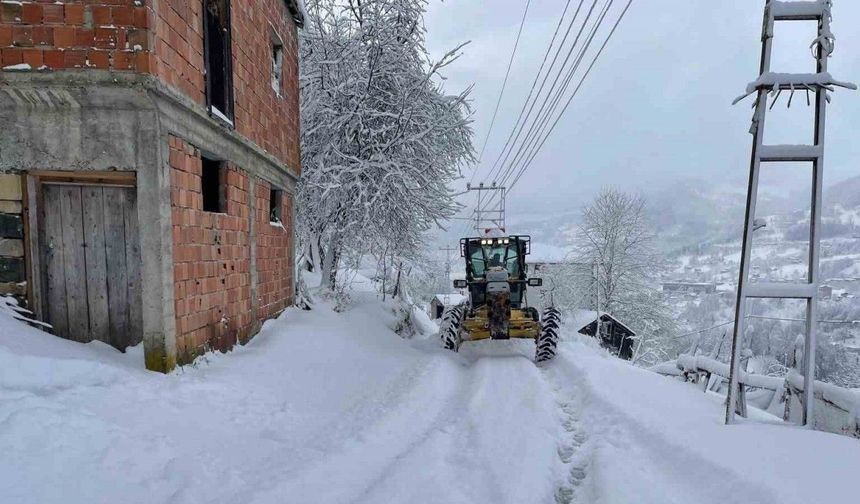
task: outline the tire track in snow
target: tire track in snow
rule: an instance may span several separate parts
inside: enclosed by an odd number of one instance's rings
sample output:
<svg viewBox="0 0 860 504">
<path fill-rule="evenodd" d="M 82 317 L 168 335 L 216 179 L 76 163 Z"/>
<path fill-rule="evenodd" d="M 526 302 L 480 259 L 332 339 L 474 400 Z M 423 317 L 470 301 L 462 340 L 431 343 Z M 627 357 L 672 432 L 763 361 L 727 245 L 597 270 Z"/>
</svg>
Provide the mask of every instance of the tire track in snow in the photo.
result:
<svg viewBox="0 0 860 504">
<path fill-rule="evenodd" d="M 454 408 L 449 428 L 437 430 L 402 454 L 398 461 L 355 502 L 366 504 L 377 504 L 383 502 L 421 502 L 450 504 L 550 502 L 554 488 L 552 474 L 556 453 L 557 427 L 551 389 L 531 361 L 534 346 L 517 343 L 488 342 L 484 344 L 469 344 L 459 356 L 451 354 L 449 358 L 466 366 L 462 384 L 464 402 Z"/>
<path fill-rule="evenodd" d="M 476 397 L 484 396 L 490 379 L 488 368 L 479 364 L 466 367 L 460 383 L 460 393 L 440 414 L 435 424 L 390 461 L 384 470 L 379 472 L 378 477 L 368 483 L 367 488 L 354 502 L 359 503 L 400 502 L 416 501 L 420 502 L 475 503 L 476 493 L 489 502 L 504 502 L 504 497 L 498 490 L 497 482 L 485 474 L 465 473 L 461 469 L 485 465 L 486 461 L 478 460 L 473 450 L 475 442 L 475 425 L 471 425 L 469 412 Z M 471 478 L 471 491 L 458 488 L 455 483 L 464 478 Z"/>
<path fill-rule="evenodd" d="M 428 439 L 449 428 L 448 424 L 455 411 L 465 404 L 467 397 L 462 386 L 466 370 L 440 353 L 423 358 L 408 374 L 391 380 L 385 390 L 374 391 L 350 409 L 335 424 L 324 426 L 319 432 L 321 440 L 314 449 L 315 456 L 301 464 L 292 467 L 275 482 L 257 494 L 252 503 L 283 502 L 284 496 L 290 496 L 296 502 L 337 503 L 355 502 L 396 466 L 405 457 Z"/>
<path fill-rule="evenodd" d="M 303 463 L 291 465 L 261 484 L 252 504 L 293 502 L 378 504 L 384 502 L 418 502 L 454 504 L 552 502 L 554 489 L 559 429 L 555 397 L 550 386 L 532 361 L 532 342 L 494 342 L 484 345 L 472 344 L 459 355 L 431 349 L 406 376 L 393 377 L 386 389 L 373 391 L 344 413 L 339 421 L 318 431 L 326 437 L 310 450 L 306 449 Z"/>
</svg>

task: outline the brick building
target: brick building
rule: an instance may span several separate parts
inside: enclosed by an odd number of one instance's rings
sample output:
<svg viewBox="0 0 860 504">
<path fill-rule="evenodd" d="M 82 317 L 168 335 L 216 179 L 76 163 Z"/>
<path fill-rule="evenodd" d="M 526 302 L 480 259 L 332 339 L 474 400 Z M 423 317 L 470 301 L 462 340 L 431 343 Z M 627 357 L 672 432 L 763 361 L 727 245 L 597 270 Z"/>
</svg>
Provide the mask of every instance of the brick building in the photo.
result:
<svg viewBox="0 0 860 504">
<path fill-rule="evenodd" d="M 54 334 L 77 341 L 101 340 L 123 349 L 143 341 L 148 369 L 167 371 L 209 349 L 226 349 L 255 335 L 262 323 L 292 303 L 293 195 L 300 170 L 297 37 L 304 15 L 296 0 L 93 0 L 58 2 L 44 1 L 0 2 L 0 292 L 24 298 L 39 318 L 52 325 Z"/>
</svg>

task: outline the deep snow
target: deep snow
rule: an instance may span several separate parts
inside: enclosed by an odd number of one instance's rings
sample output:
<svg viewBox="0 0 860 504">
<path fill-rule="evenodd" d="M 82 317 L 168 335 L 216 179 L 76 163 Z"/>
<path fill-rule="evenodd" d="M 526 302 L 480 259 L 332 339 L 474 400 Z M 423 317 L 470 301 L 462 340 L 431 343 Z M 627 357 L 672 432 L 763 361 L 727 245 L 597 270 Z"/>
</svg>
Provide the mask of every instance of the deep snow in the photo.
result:
<svg viewBox="0 0 860 504">
<path fill-rule="evenodd" d="M 0 497 L 2 503 L 308 503 L 550 503 L 554 502 L 637 503 L 772 503 L 851 502 L 857 497 L 853 478 L 860 463 L 860 444 L 853 439 L 774 424 L 722 426 L 720 400 L 692 387 L 619 362 L 575 334 L 561 344 L 559 358 L 540 368 L 532 364 L 532 342 L 466 343 L 459 355 L 440 350 L 434 338 L 404 340 L 395 334 L 396 315 L 367 292 L 357 292 L 350 310 L 336 315 L 323 302 L 312 312 L 290 309 L 277 321 L 270 321 L 250 344 L 225 355 L 213 354 L 167 377 L 142 370 L 140 348 L 123 355 L 102 344 L 79 345 L 46 335 L 0 313 Z"/>
</svg>

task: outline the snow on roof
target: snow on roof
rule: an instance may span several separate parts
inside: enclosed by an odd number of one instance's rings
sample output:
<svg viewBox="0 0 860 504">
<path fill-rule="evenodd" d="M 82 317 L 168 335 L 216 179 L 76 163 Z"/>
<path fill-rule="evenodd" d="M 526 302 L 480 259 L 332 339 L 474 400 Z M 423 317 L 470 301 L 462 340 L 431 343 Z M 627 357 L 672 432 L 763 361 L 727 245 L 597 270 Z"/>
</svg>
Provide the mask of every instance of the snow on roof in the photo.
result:
<svg viewBox="0 0 860 504">
<path fill-rule="evenodd" d="M 593 322 L 597 319 L 597 312 L 592 310 L 583 310 L 579 309 L 573 311 L 572 316 L 574 324 L 574 327 L 580 329 L 588 325 Z"/>
<path fill-rule="evenodd" d="M 591 310 L 580 310 L 574 310 L 572 314 L 574 325 L 577 331 L 584 329 L 587 326 L 596 321 L 598 312 Z M 637 333 L 624 323 L 610 313 L 604 312 L 600 313 L 601 318 L 607 317 L 613 320 L 614 322 L 634 335 Z"/>
</svg>

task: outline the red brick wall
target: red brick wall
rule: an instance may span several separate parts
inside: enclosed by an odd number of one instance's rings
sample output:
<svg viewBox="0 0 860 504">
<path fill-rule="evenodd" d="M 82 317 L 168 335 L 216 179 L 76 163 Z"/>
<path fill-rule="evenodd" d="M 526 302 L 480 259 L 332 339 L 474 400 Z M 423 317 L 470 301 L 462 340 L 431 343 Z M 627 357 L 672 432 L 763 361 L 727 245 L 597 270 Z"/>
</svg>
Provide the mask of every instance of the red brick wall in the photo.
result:
<svg viewBox="0 0 860 504">
<path fill-rule="evenodd" d="M 0 67 L 27 63 L 34 69 L 94 68 L 150 72 L 150 59 L 148 36 L 149 16 L 147 8 L 134 0 L 92 0 L 57 3 L 53 0 L 37 0 L 18 3 L 0 3 Z"/>
<path fill-rule="evenodd" d="M 292 250 L 289 232 L 292 225 L 292 201 L 290 195 L 283 193 L 281 208 L 282 222 L 276 226 L 271 223 L 269 214 L 271 185 L 263 180 L 256 183 L 257 245 L 257 279 L 258 317 L 261 322 L 276 315 L 293 302 L 292 276 L 293 272 Z"/>
<path fill-rule="evenodd" d="M 299 135 L 299 102 L 297 28 L 283 0 L 231 0 L 234 106 L 235 130 L 295 170 L 300 170 Z M 158 3 L 153 24 L 154 48 L 153 72 L 169 85 L 179 89 L 199 104 L 205 105 L 205 96 L 202 0 L 162 0 Z M 272 34 L 273 29 L 284 45 L 283 86 L 282 97 L 278 97 L 271 85 Z"/>
<path fill-rule="evenodd" d="M 290 196 L 284 192 L 282 212 L 285 228 L 271 225 L 269 221 L 269 182 L 255 180 L 239 167 L 228 163 L 226 177 L 226 214 L 204 212 L 201 188 L 202 161 L 200 151 L 180 138 L 171 136 L 169 140 L 169 163 L 171 171 L 171 189 L 177 355 L 180 363 L 186 363 L 208 349 L 228 350 L 238 341 L 245 342 L 252 337 L 258 323 L 276 315 L 293 301 L 292 278 L 292 202 Z M 256 219 L 257 272 L 256 299 L 252 299 L 250 242 L 252 217 Z M 256 215 L 251 215 L 251 187 L 255 188 Z M 257 312 L 257 320 L 252 316 L 255 308 Z"/>
<path fill-rule="evenodd" d="M 291 17 L 283 0 L 232 0 L 232 12 L 235 107 L 235 120 L 237 132 L 247 137 L 296 171 L 300 170 L 298 53 L 297 28 Z M 277 96 L 271 85 L 271 38 L 269 26 L 273 27 L 284 45 L 283 84 L 282 98 Z"/>
<path fill-rule="evenodd" d="M 180 90 L 200 105 L 205 105 L 204 56 L 203 35 L 202 0 L 160 0 L 153 20 L 153 37 L 154 59 L 153 72 L 166 83 Z"/>
<path fill-rule="evenodd" d="M 227 350 L 238 341 L 246 341 L 250 336 L 254 325 L 251 314 L 250 257 L 250 223 L 249 178 L 244 171 L 228 163 L 226 178 L 226 214 L 203 212 L 201 188 L 202 165 L 200 151 L 178 138 L 171 136 L 169 141 L 171 184 L 177 353 L 180 362 L 186 362 L 209 348 Z"/>
<path fill-rule="evenodd" d="M 199 104 L 205 105 L 202 0 L 88 0 L 57 3 L 52 0 L 36 0 L 19 3 L 0 3 L 0 67 L 27 63 L 34 69 L 93 68 L 136 71 L 155 75 Z M 300 170 L 299 136 L 299 102 L 297 28 L 283 0 L 231 0 L 235 129 L 241 134 L 295 170 Z M 281 98 L 271 87 L 272 31 L 284 45 L 283 89 Z"/>
</svg>

